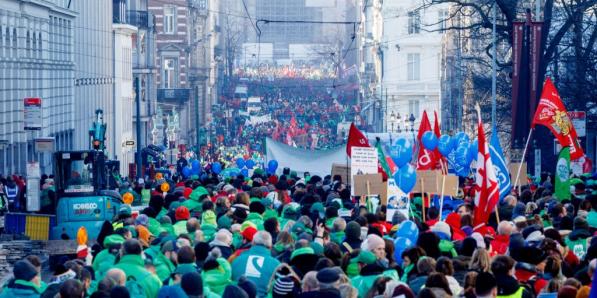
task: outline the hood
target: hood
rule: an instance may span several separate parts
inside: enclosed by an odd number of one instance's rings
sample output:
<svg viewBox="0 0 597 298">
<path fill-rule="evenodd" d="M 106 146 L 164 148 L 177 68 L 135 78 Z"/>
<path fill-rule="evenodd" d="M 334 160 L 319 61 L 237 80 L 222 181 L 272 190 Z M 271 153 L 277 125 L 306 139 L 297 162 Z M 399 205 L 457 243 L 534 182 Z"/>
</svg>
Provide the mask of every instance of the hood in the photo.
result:
<svg viewBox="0 0 597 298">
<path fill-rule="evenodd" d="M 193 190 L 189 196 L 189 199 L 199 202 L 202 195 L 205 195 L 209 196 L 209 193 L 205 187 L 199 186 Z"/>
</svg>

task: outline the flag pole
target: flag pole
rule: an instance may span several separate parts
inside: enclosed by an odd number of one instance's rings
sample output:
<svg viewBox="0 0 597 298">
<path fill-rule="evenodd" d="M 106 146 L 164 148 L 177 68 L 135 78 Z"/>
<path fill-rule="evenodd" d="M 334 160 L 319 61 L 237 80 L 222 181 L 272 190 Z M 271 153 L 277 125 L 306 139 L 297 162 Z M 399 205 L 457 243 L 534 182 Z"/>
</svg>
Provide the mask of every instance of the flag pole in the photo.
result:
<svg viewBox="0 0 597 298">
<path fill-rule="evenodd" d="M 526 142 L 521 159 L 521 161 L 519 164 L 515 181 L 514 187 L 518 186 L 519 190 L 519 194 L 520 196 L 520 191 L 521 185 L 518 183 L 521 172 L 522 165 L 524 162 L 526 154 L 530 141 L 532 133 L 534 129 L 532 128 L 531 128 L 528 135 Z"/>
</svg>

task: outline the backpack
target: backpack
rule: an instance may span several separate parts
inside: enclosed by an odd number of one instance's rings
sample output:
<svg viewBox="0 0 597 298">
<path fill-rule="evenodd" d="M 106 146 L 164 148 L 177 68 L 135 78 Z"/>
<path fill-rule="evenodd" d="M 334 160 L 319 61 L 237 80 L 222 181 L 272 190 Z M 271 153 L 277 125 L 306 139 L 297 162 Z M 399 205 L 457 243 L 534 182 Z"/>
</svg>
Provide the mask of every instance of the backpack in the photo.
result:
<svg viewBox="0 0 597 298">
<path fill-rule="evenodd" d="M 145 293 L 144 289 L 134 276 L 133 277 L 132 275 L 127 277 L 127 282 L 126 280 L 125 286 L 128 290 L 131 298 L 148 298 Z M 141 279 L 145 279 L 149 274 L 150 273 L 145 272 Z"/>
</svg>

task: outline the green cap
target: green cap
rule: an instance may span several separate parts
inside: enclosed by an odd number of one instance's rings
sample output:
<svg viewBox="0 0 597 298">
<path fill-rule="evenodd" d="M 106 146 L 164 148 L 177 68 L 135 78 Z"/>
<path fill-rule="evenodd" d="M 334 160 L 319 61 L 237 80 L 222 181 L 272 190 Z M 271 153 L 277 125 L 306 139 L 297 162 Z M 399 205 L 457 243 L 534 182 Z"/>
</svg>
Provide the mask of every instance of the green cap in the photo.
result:
<svg viewBox="0 0 597 298">
<path fill-rule="evenodd" d="M 298 256 L 308 254 L 315 254 L 313 248 L 309 247 L 302 247 L 304 248 L 300 248 L 293 251 L 290 258 L 291 260 Z"/>
<path fill-rule="evenodd" d="M 110 246 L 124 243 L 125 241 L 124 237 L 118 234 L 113 234 L 108 236 L 104 239 L 103 244 L 104 248 L 106 248 Z"/>
</svg>

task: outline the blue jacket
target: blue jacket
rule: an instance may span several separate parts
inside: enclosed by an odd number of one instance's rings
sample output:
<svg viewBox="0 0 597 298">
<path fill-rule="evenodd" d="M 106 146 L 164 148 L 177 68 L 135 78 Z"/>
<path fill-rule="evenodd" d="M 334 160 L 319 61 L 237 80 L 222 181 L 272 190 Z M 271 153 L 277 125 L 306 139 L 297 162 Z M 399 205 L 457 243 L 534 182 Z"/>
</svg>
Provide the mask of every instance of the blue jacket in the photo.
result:
<svg viewBox="0 0 597 298">
<path fill-rule="evenodd" d="M 257 288 L 257 297 L 266 297 L 268 293 L 267 292 L 270 280 L 276 269 L 281 263 L 276 258 L 272 257 L 269 249 L 263 246 L 257 245 L 242 253 L 232 263 L 232 279 L 237 282 L 241 276 L 245 276 L 248 279 L 256 284 Z"/>
</svg>

